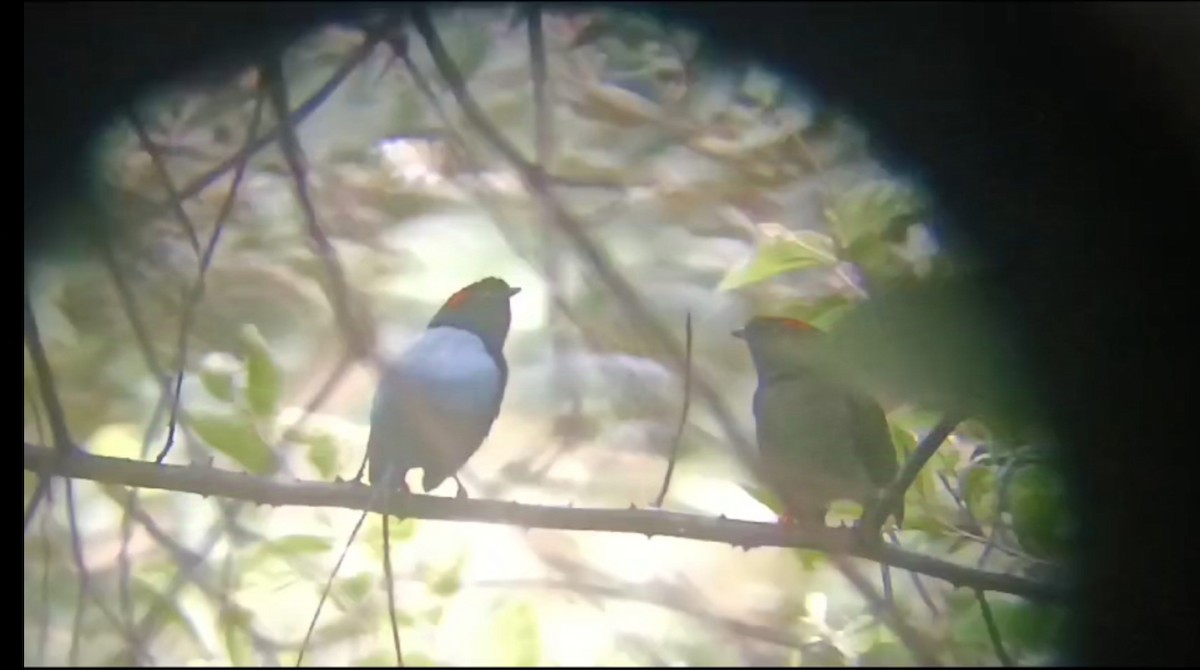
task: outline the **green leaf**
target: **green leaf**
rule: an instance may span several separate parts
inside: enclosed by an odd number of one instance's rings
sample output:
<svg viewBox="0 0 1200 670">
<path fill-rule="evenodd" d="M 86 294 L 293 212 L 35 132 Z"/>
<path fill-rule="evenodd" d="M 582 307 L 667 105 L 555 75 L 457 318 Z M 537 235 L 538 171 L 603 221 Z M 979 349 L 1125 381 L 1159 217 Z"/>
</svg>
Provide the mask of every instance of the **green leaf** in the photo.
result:
<svg viewBox="0 0 1200 670">
<path fill-rule="evenodd" d="M 273 473 L 277 467 L 277 456 L 263 439 L 253 421 L 248 417 L 235 413 L 204 413 L 194 412 L 187 419 L 188 426 L 208 445 L 232 459 L 252 474 L 261 475 Z"/>
<path fill-rule="evenodd" d="M 337 441 L 331 436 L 327 434 L 318 434 L 310 437 L 309 442 L 308 460 L 323 478 L 328 479 L 333 477 L 339 471 L 339 451 Z"/>
<path fill-rule="evenodd" d="M 904 644 L 894 640 L 883 639 L 874 644 L 860 655 L 858 659 L 858 665 L 868 667 L 909 667 L 914 665 L 914 659 Z"/>
<path fill-rule="evenodd" d="M 233 402 L 236 377 L 241 370 L 241 365 L 234 357 L 224 354 L 215 353 L 206 356 L 201 363 L 200 376 L 202 384 L 208 393 L 217 399 L 226 402 Z"/>
<path fill-rule="evenodd" d="M 1034 602 L 1016 602 L 1009 608 L 1004 609 L 998 617 L 998 626 L 1006 636 L 1005 640 L 1021 651 L 1040 654 L 1053 653 L 1057 648 L 1067 622 L 1066 612 L 1061 608 Z"/>
<path fill-rule="evenodd" d="M 909 220 L 919 211 L 919 204 L 914 191 L 889 180 L 874 180 L 854 187 L 840 194 L 832 206 L 827 209 L 826 216 L 832 225 L 843 247 L 849 247 L 864 238 L 880 238 L 885 236 L 893 222 Z"/>
<path fill-rule="evenodd" d="M 808 572 L 812 572 L 818 569 L 823 565 L 828 562 L 828 557 L 823 553 L 818 551 L 805 549 L 795 549 L 794 551 L 804 571 Z"/>
<path fill-rule="evenodd" d="M 917 442 L 915 435 L 910 431 L 900 427 L 890 421 L 889 422 L 891 437 L 901 464 L 910 456 L 915 449 Z"/>
<path fill-rule="evenodd" d="M 269 541 L 263 546 L 266 550 L 284 555 L 290 555 L 321 553 L 329 551 L 333 543 L 327 538 L 311 535 L 296 534 Z"/>
<path fill-rule="evenodd" d="M 243 667 L 253 665 L 257 665 L 252 638 L 249 629 L 250 622 L 244 612 L 237 611 L 225 617 L 224 640 L 226 649 L 232 666 Z"/>
<path fill-rule="evenodd" d="M 406 519 L 402 520 L 390 515 L 386 518 L 389 525 L 389 538 L 393 553 L 398 544 L 409 541 L 414 535 L 418 525 L 417 520 Z M 382 560 L 383 554 L 382 529 L 381 522 L 377 515 L 372 515 L 364 525 L 364 541 L 374 556 Z"/>
<path fill-rule="evenodd" d="M 1020 655 L 1053 653 L 1062 640 L 1063 627 L 1066 622 L 1065 612 L 1058 608 L 1021 600 L 1010 599 L 994 594 L 987 594 L 987 601 L 1001 639 L 1009 652 L 1020 659 Z M 990 663 L 995 657 L 990 634 L 976 598 L 970 591 L 960 590 L 950 600 L 953 613 L 950 635 L 960 649 L 971 654 L 975 658 L 968 658 L 960 653 L 960 661 L 976 663 L 982 657 Z"/>
<path fill-rule="evenodd" d="M 403 659 L 406 667 L 441 667 L 441 664 L 437 662 L 431 657 L 426 654 L 419 652 L 404 652 Z"/>
<path fill-rule="evenodd" d="M 960 487 L 960 491 L 966 505 L 973 515 L 982 521 L 991 521 L 995 517 L 997 500 L 997 488 L 996 473 L 994 468 L 984 465 L 975 464 L 969 467 L 962 473 Z"/>
<path fill-rule="evenodd" d="M 400 519 L 393 516 L 388 516 L 389 530 L 389 540 L 396 543 L 408 541 L 413 537 L 417 526 L 417 520 L 410 518 Z"/>
<path fill-rule="evenodd" d="M 904 464 L 914 453 L 918 444 L 915 434 L 889 422 L 892 440 L 897 452 L 898 459 L 901 469 Z M 926 467 L 921 469 L 907 494 L 915 493 L 918 499 L 924 503 L 934 499 L 935 474 L 931 468 Z"/>
<path fill-rule="evenodd" d="M 754 260 L 745 267 L 733 270 L 720 283 L 719 290 L 727 291 L 740 288 L 764 281 L 785 273 L 820 267 L 829 267 L 837 264 L 837 258 L 834 252 L 832 239 L 825 235 L 812 231 L 797 231 L 794 236 L 778 237 L 764 241 L 758 250 Z"/>
<path fill-rule="evenodd" d="M 376 652 L 363 657 L 358 660 L 349 664 L 354 667 L 395 667 L 396 664 L 395 657 L 394 652 Z M 409 653 L 404 653 L 404 660 L 407 667 L 413 665 L 412 659 L 415 654 Z"/>
<path fill-rule="evenodd" d="M 1010 509 L 1013 520 L 1013 528 L 1022 547 L 1032 555 L 1048 559 L 1060 559 L 1064 557 L 1070 542 L 1070 527 L 1069 506 L 1063 485 L 1054 471 L 1045 466 L 1029 465 L 1021 468 L 1014 473 L 1009 492 Z"/>
<path fill-rule="evenodd" d="M 330 590 L 330 597 L 338 607 L 344 611 L 361 602 L 371 591 L 375 583 L 373 576 L 369 573 L 364 572 L 350 577 L 336 578 Z"/>
<path fill-rule="evenodd" d="M 364 657 L 350 664 L 355 667 L 396 667 L 395 651 L 388 650 L 374 653 Z M 403 659 L 405 667 L 438 667 L 441 666 L 425 653 L 403 650 Z"/>
<path fill-rule="evenodd" d="M 254 325 L 247 325 L 242 329 L 241 338 L 247 358 L 247 384 L 246 395 L 249 407 L 259 417 L 273 416 L 277 410 L 282 391 L 282 380 L 280 372 L 265 340 Z"/>
<path fill-rule="evenodd" d="M 907 531 L 914 530 L 921 531 L 936 536 L 942 536 L 947 535 L 948 531 L 943 524 L 939 523 L 935 518 L 923 513 L 906 514 L 904 529 Z M 922 508 L 914 506 L 914 512 Z"/>
<path fill-rule="evenodd" d="M 532 667 L 541 665 L 541 656 L 542 644 L 536 611 L 530 604 L 522 602 L 508 604 L 493 616 L 492 640 L 498 655 L 497 665 L 524 667 Z"/>
<path fill-rule="evenodd" d="M 948 476 L 952 476 L 956 472 L 961 460 L 961 454 L 957 449 L 949 448 L 943 448 L 938 450 L 936 457 L 937 459 L 939 472 Z"/>
<path fill-rule="evenodd" d="M 134 577 L 131 583 L 131 595 L 135 603 L 145 603 L 146 607 L 157 611 L 165 623 L 179 628 L 190 638 L 196 642 L 200 642 L 199 636 L 189 618 L 181 610 L 177 599 L 168 600 L 151 584 L 139 577 Z"/>
<path fill-rule="evenodd" d="M 460 555 L 453 565 L 430 580 L 429 587 L 432 592 L 443 597 L 448 597 L 458 592 L 462 587 L 461 574 L 462 570 L 465 565 L 465 555 Z"/>
</svg>

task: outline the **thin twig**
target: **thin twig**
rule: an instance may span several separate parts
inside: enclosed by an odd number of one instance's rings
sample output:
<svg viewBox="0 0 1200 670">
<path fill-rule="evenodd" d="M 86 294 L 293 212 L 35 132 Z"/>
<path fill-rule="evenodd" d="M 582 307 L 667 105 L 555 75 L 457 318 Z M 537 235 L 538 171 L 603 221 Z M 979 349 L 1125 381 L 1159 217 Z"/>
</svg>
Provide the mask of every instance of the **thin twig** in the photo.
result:
<svg viewBox="0 0 1200 670">
<path fill-rule="evenodd" d="M 201 541 L 201 549 L 197 552 L 191 552 L 190 557 L 195 560 L 186 564 L 181 563 L 178 571 L 162 593 L 163 597 L 155 603 L 139 621 L 135 629 L 135 639 L 150 640 L 157 634 L 157 630 L 166 623 L 167 619 L 164 615 L 173 602 L 175 596 L 185 584 L 197 581 L 192 573 L 206 560 L 208 555 L 220 540 L 225 530 L 220 526 L 214 525 Z M 160 467 L 174 467 L 165 465 Z"/>
<path fill-rule="evenodd" d="M 23 293 L 24 304 L 24 328 L 26 341 L 39 383 L 43 403 L 47 409 L 54 446 L 54 453 L 60 458 L 77 451 L 71 440 L 65 421 L 65 414 L 56 392 L 52 372 L 41 341 L 40 334 L 28 291 L 26 286 Z M 67 479 L 65 487 L 73 558 L 80 578 L 78 599 L 72 626 L 71 642 L 68 657 L 71 665 L 78 665 L 79 642 L 85 598 L 89 597 L 98 604 L 101 610 L 112 622 L 115 627 L 120 628 L 118 621 L 91 589 L 90 575 L 83 557 L 81 540 L 79 534 L 72 482 Z M 27 528 L 38 503 L 48 490 L 51 477 L 48 472 L 43 472 L 29 510 L 25 516 Z"/>
<path fill-rule="evenodd" d="M 98 235 L 96 239 L 101 258 L 111 277 L 124 311 L 131 326 L 149 372 L 158 380 L 163 380 L 167 375 L 159 362 L 133 293 L 117 259 L 108 236 Z M 164 389 L 168 388 L 164 383 Z"/>
<path fill-rule="evenodd" d="M 129 547 L 132 537 L 133 523 L 131 515 L 123 512 L 120 530 L 121 542 L 118 557 L 119 587 L 119 601 L 121 617 L 131 637 L 133 636 L 134 613 L 132 605 L 131 582 L 131 565 L 129 553 Z"/>
<path fill-rule="evenodd" d="M 978 603 L 997 657 L 1003 666 L 1012 668 L 1015 664 L 1007 652 L 1003 644 L 998 627 L 995 621 L 992 611 L 984 593 L 980 590 L 976 589 L 974 592 Z"/>
<path fill-rule="evenodd" d="M 919 474 L 921 470 L 962 419 L 957 416 L 948 414 L 928 433 L 905 463 L 904 468 L 875 504 L 871 505 L 867 510 L 860 527 L 864 540 L 871 542 L 878 542 L 880 530 L 887 517 L 899 510 L 907 491 Z"/>
<path fill-rule="evenodd" d="M 912 572 L 908 572 L 909 577 L 913 583 L 914 587 L 926 605 L 934 616 L 938 615 L 939 611 L 920 578 L 918 574 Z M 896 531 L 891 531 L 888 535 L 890 540 L 893 545 L 898 547 L 902 546 Z"/>
<path fill-rule="evenodd" d="M 125 278 L 108 236 L 95 236 L 101 257 L 110 275 L 127 319 L 133 331 L 149 373 L 159 382 L 160 389 L 159 396 L 144 432 L 140 457 L 144 459 L 148 453 L 154 429 L 158 424 L 162 415 L 171 404 L 171 378 L 165 374 L 159 363 L 132 290 Z M 132 607 L 131 565 L 129 559 L 129 545 L 131 537 L 133 517 L 127 508 L 123 513 L 119 559 L 120 571 L 120 593 L 123 619 L 127 623 L 129 634 L 136 644 L 135 649 L 145 650 L 144 642 L 136 637 L 135 614 Z M 137 503 L 137 490 L 132 490 L 130 505 L 136 509 Z M 163 180 L 170 183 L 165 174 Z"/>
<path fill-rule="evenodd" d="M 49 597 L 50 559 L 51 545 L 48 530 L 48 521 L 49 515 L 42 515 L 40 525 L 43 554 L 42 561 L 42 577 L 40 586 L 41 600 L 43 608 L 41 614 L 39 624 L 38 655 L 40 665 L 46 665 L 46 651 L 48 639 L 50 613 L 51 607 Z"/>
<path fill-rule="evenodd" d="M 167 548 L 181 565 L 177 578 L 159 598 L 149 615 L 131 626 L 130 639 L 132 649 L 145 649 L 148 641 L 158 634 L 162 612 L 172 601 L 176 592 L 189 582 L 197 584 L 205 593 L 218 599 L 224 612 L 229 607 L 220 590 L 196 579 L 192 573 L 198 570 L 220 537 L 218 532 L 200 554 L 194 554 L 178 545 L 157 527 L 153 520 L 139 507 L 137 488 L 128 491 L 128 499 L 120 501 L 125 516 L 140 523 L 159 544 Z M 176 405 L 172 400 L 172 375 L 164 374 L 156 356 L 135 299 L 107 240 L 100 239 L 101 252 L 117 289 L 127 318 L 132 328 L 148 370 L 159 379 L 161 388 L 159 399 L 145 431 L 142 450 L 142 459 L 146 456 L 153 433 L 167 407 Z M 261 650 L 266 646 L 279 647 L 264 641 L 256 632 L 253 636 L 255 646 Z M 123 556 L 128 550 L 123 540 L 122 548 Z M 261 97 L 256 112 L 261 113 Z M 228 209 L 230 201 L 228 197 L 224 209 Z M 177 411 L 183 413 L 181 406 Z"/>
<path fill-rule="evenodd" d="M 382 515 L 383 563 L 384 575 L 390 624 L 396 658 L 397 667 L 404 667 L 398 622 L 396 614 L 395 588 L 390 551 L 390 518 L 386 513 Z M 386 510 L 391 488 L 391 478 L 387 477 L 384 482 L 383 493 L 383 505 Z"/>
<path fill-rule="evenodd" d="M 183 576 L 183 583 L 192 583 L 205 595 L 215 601 L 221 611 L 228 611 L 232 606 L 224 589 L 213 583 L 213 579 L 205 573 L 204 566 L 208 554 L 220 538 L 223 531 L 216 528 L 204 539 L 202 552 L 195 552 L 180 544 L 165 531 L 142 508 L 132 506 L 130 491 L 110 488 L 105 491 L 140 525 L 145 529 L 151 539 L 168 552 L 180 567 L 180 572 Z M 166 593 L 159 594 L 152 615 L 161 622 L 166 620 L 162 615 L 166 607 L 172 604 L 175 591 L 170 588 Z M 266 638 L 251 628 L 251 634 L 256 647 L 276 650 L 283 646 L 278 642 Z M 153 636 L 157 634 L 153 627 L 145 628 L 148 619 L 143 619 L 138 625 L 145 627 L 138 633 Z"/>
<path fill-rule="evenodd" d="M 284 117 L 290 126 L 296 127 L 321 106 L 357 67 L 368 58 L 385 33 L 380 30 L 367 31 L 363 44 L 353 51 L 345 61 L 319 89 Z M 254 140 L 206 173 L 196 178 L 178 191 L 179 199 L 185 201 L 199 194 L 241 163 L 246 162 L 261 150 L 271 145 L 278 137 L 284 125 L 280 123 Z M 170 208 L 170 202 L 158 203 L 147 215 L 156 216 Z"/>
<path fill-rule="evenodd" d="M 571 424 L 578 423 L 582 407 L 582 401 L 571 366 L 572 362 L 566 351 L 568 344 L 560 310 L 555 309 L 555 304 L 563 301 L 562 264 L 559 252 L 559 233 L 550 209 L 538 197 L 538 205 L 543 235 L 543 262 L 548 290 L 547 297 L 551 342 L 552 382 L 556 397 L 565 397 L 569 408 L 567 415 Z M 549 95 L 549 76 L 541 7 L 535 3 L 525 12 L 529 42 L 534 108 L 535 157 L 540 170 L 548 172 L 554 160 L 555 140 L 555 119 Z M 574 435 L 560 431 L 559 436 L 563 441 L 560 449 L 567 448 Z"/>
<path fill-rule="evenodd" d="M 51 370 L 41 339 L 29 292 L 28 286 L 24 286 L 23 294 L 24 302 L 24 331 L 26 342 L 37 378 L 42 402 L 48 416 L 54 448 L 60 453 L 66 453 L 75 449 L 67 427 L 64 411 L 57 394 Z"/>
<path fill-rule="evenodd" d="M 79 665 L 79 651 L 85 600 L 90 586 L 90 575 L 83 557 L 77 522 L 77 517 L 74 502 L 73 483 L 69 478 L 64 485 L 66 494 L 72 555 L 79 574 L 79 585 L 71 632 L 71 639 L 68 654 L 68 665 L 75 667 Z"/>
<path fill-rule="evenodd" d="M 279 144 L 291 174 L 296 197 L 301 207 L 308 232 L 315 247 L 316 254 L 323 264 L 329 283 L 328 295 L 335 317 L 356 357 L 370 357 L 370 346 L 360 329 L 361 325 L 351 309 L 350 291 L 335 249 L 321 227 L 310 195 L 304 155 L 294 126 L 288 116 L 288 93 L 281 62 L 278 58 L 269 58 L 261 66 L 264 86 L 271 99 L 276 115 L 280 120 Z"/>
<path fill-rule="evenodd" d="M 669 462 L 660 491 L 653 506 L 661 508 L 668 492 L 674 469 L 677 461 L 678 452 L 690 408 L 691 394 L 691 377 L 693 338 L 692 317 L 690 311 L 686 314 L 685 327 L 685 359 L 683 401 L 679 421 L 669 454 Z"/>
<path fill-rule="evenodd" d="M 24 532 L 28 532 L 28 528 L 42 501 L 49 493 L 50 478 L 39 476 L 38 482 L 24 515 Z M 26 401 L 34 415 L 35 431 L 40 442 L 45 443 L 45 433 L 44 420 L 37 399 L 31 395 L 26 384 Z"/>
<path fill-rule="evenodd" d="M 918 664 L 925 666 L 941 666 L 936 652 L 932 644 L 909 624 L 907 620 L 901 616 L 890 602 L 878 596 L 869 580 L 850 561 L 847 556 L 829 553 L 829 559 L 865 599 L 870 610 L 882 619 L 882 623 L 895 634 L 908 649 Z"/>
<path fill-rule="evenodd" d="M 202 254 L 196 279 L 185 298 L 178 339 L 177 367 L 166 441 L 154 462 L 161 463 L 173 446 L 181 401 L 181 390 L 186 367 L 188 338 L 196 309 L 203 296 L 206 276 L 222 233 L 231 214 L 242 181 L 249 163 L 249 153 L 244 160 L 237 164 L 229 190 L 216 218 L 211 236 Z M 256 135 L 261 121 L 265 98 L 260 93 L 255 106 L 247 135 L 247 144 L 251 143 Z"/>
<path fill-rule="evenodd" d="M 385 512 L 401 518 L 431 519 L 503 524 L 533 528 L 660 535 L 723 543 L 746 548 L 773 546 L 802 548 L 863 558 L 948 581 L 954 585 L 1010 593 L 1039 601 L 1063 598 L 1067 592 L 1062 585 L 998 572 L 984 571 L 888 545 L 867 546 L 857 540 L 853 529 L 821 528 L 785 528 L 773 523 L 754 522 L 653 510 L 571 508 L 523 504 L 491 500 L 467 500 L 412 494 L 393 499 Z M 37 472 L 47 468 L 50 474 L 125 486 L 177 491 L 273 506 L 283 505 L 385 511 L 371 496 L 371 487 L 355 484 L 274 480 L 207 467 L 167 465 L 78 453 L 68 459 L 57 459 L 48 447 L 23 444 L 24 469 Z"/>
<path fill-rule="evenodd" d="M 299 649 L 296 663 L 296 667 L 301 667 L 306 650 L 316 626 L 321 612 L 331 590 L 333 582 L 340 570 L 348 551 L 361 528 L 369 512 L 363 511 L 352 530 L 349 537 L 322 590 L 319 601 Z"/>
<path fill-rule="evenodd" d="M 80 600 L 77 604 L 72 632 L 71 648 L 69 653 L 71 665 L 77 665 L 78 639 L 82 624 L 83 600 L 85 596 L 95 604 L 105 618 L 121 636 L 131 650 L 138 651 L 138 646 L 134 643 L 135 638 L 129 636 L 125 627 L 121 623 L 116 615 L 107 605 L 107 601 L 101 598 L 91 583 L 90 574 L 83 556 L 82 541 L 77 522 L 77 511 L 74 495 L 74 482 L 68 479 L 65 485 L 72 554 L 79 575 L 80 589 Z"/>
<path fill-rule="evenodd" d="M 1016 469 L 1015 460 L 1011 460 L 1004 465 L 997 485 L 998 489 L 996 515 L 984 549 L 979 558 L 978 567 L 984 568 L 993 550 L 1000 548 L 1000 537 L 1007 527 L 1002 517 L 1009 504 L 1010 485 Z"/>
<path fill-rule="evenodd" d="M 168 202 L 181 225 L 198 259 L 201 254 L 201 249 L 195 226 L 183 206 L 183 201 L 172 180 L 159 147 L 152 139 L 134 109 L 129 108 L 126 115 L 142 146 L 149 156 L 154 167 L 168 195 Z"/>
</svg>

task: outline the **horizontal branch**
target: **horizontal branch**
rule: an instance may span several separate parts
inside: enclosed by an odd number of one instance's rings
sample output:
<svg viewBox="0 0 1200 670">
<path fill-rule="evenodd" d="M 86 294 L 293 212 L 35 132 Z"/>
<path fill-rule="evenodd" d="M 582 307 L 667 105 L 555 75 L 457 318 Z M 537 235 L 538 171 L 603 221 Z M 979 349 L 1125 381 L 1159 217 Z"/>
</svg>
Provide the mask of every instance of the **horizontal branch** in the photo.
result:
<svg viewBox="0 0 1200 670">
<path fill-rule="evenodd" d="M 783 527 L 777 524 L 708 517 L 649 509 L 588 509 L 535 505 L 489 500 L 469 500 L 420 495 L 392 498 L 386 510 L 398 517 L 505 524 L 529 528 L 628 533 L 676 537 L 727 544 L 748 549 L 759 547 L 793 547 L 858 557 L 944 580 L 955 586 L 1014 594 L 1035 600 L 1062 600 L 1067 591 L 1061 586 L 1014 575 L 976 569 L 888 545 L 863 546 L 852 529 L 812 529 Z M 25 470 L 113 484 L 215 496 L 261 504 L 352 509 L 382 512 L 369 487 L 361 484 L 271 480 L 209 467 L 156 464 L 152 462 L 96 456 L 78 450 L 59 457 L 50 448 L 25 443 L 23 451 Z"/>
</svg>

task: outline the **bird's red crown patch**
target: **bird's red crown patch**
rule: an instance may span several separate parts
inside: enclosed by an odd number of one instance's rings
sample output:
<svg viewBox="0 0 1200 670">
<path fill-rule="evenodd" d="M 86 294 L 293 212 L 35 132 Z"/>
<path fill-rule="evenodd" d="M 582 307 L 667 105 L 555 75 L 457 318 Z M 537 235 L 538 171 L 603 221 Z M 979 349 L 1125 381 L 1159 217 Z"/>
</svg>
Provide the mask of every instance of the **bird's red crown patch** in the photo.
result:
<svg viewBox="0 0 1200 670">
<path fill-rule="evenodd" d="M 459 290 L 448 299 L 446 305 L 450 308 L 458 308 L 468 299 L 474 287 L 472 285 Z"/>
<path fill-rule="evenodd" d="M 778 319 L 782 326 L 798 331 L 807 332 L 815 330 L 813 326 L 805 322 L 792 318 L 782 317 Z"/>
</svg>

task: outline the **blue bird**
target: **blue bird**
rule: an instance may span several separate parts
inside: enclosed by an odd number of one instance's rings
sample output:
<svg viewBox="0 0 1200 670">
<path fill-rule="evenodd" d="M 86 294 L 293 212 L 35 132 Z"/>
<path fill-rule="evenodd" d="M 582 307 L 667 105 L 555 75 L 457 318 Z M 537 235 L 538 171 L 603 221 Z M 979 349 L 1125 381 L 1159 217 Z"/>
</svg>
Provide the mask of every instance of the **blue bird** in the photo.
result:
<svg viewBox="0 0 1200 670">
<path fill-rule="evenodd" d="M 488 277 L 466 286 L 450 297 L 431 320 L 422 336 L 396 359 L 385 363 L 373 403 L 368 449 L 370 486 L 408 492 L 405 477 L 410 468 L 423 468 L 423 487 L 427 493 L 452 476 L 459 485 L 459 495 L 466 496 L 457 472 L 481 446 L 499 412 L 507 384 L 508 368 L 502 351 L 511 325 L 510 299 L 521 290 L 496 277 Z"/>
</svg>

